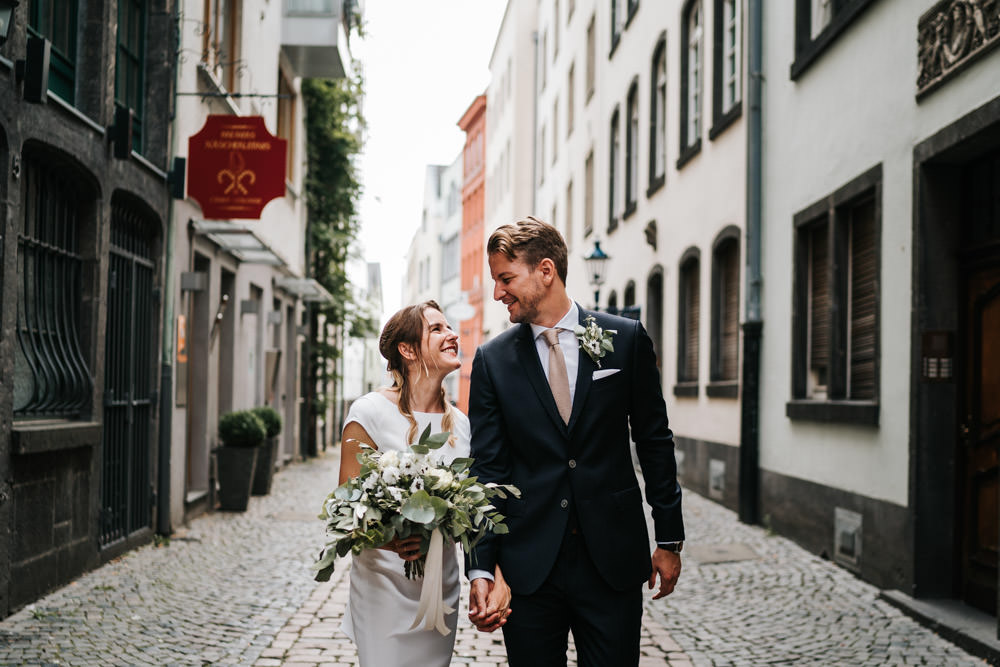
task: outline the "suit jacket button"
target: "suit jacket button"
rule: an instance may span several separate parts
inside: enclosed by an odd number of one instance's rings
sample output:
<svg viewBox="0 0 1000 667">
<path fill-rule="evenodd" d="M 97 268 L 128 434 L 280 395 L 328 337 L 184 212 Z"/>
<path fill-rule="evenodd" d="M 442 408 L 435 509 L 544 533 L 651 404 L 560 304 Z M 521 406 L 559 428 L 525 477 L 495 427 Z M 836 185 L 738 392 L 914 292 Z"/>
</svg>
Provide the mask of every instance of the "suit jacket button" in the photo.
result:
<svg viewBox="0 0 1000 667">
<path fill-rule="evenodd" d="M 575 468 L 577 464 L 575 460 L 576 459 L 570 459 L 568 463 L 568 464 L 571 469 Z"/>
<path fill-rule="evenodd" d="M 564 509 L 568 507 L 569 503 L 567 499 L 562 499 L 560 502 L 560 507 Z"/>
</svg>

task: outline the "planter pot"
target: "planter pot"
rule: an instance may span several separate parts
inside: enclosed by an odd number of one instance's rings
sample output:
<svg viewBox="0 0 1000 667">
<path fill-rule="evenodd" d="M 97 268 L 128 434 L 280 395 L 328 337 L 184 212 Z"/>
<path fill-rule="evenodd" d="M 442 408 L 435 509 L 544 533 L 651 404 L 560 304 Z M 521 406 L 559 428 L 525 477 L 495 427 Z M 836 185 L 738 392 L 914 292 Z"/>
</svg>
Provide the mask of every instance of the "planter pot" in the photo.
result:
<svg viewBox="0 0 1000 667">
<path fill-rule="evenodd" d="M 253 495 L 264 495 L 268 494 L 271 488 L 278 452 L 278 444 L 276 436 L 265 440 L 263 444 L 259 447 L 258 461 L 253 479 L 252 492 Z"/>
<path fill-rule="evenodd" d="M 246 511 L 248 504 L 260 447 L 233 447 L 223 446 L 216 450 L 220 508 L 224 510 L 239 511 Z"/>
</svg>

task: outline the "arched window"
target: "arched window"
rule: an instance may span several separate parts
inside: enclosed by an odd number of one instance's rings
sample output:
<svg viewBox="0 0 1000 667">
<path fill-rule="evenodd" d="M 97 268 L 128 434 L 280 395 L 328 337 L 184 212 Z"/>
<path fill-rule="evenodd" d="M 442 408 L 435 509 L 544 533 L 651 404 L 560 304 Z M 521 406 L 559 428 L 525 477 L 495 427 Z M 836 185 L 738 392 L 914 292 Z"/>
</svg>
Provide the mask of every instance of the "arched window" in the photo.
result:
<svg viewBox="0 0 1000 667">
<path fill-rule="evenodd" d="M 663 292 L 663 271 L 661 266 L 655 266 L 647 279 L 645 326 L 653 344 L 657 367 L 661 367 L 662 359 L 662 328 L 663 320 L 662 316 Z"/>
<path fill-rule="evenodd" d="M 710 372 L 711 385 L 708 390 L 709 396 L 723 396 L 735 398 L 737 394 L 736 385 L 739 375 L 739 365 L 740 256 L 739 230 L 735 227 L 727 227 L 717 238 L 713 248 Z"/>
<path fill-rule="evenodd" d="M 681 107 L 681 156 L 678 160 L 680 167 L 700 149 L 700 141 L 702 126 L 702 107 L 704 31 L 701 0 L 691 0 L 686 8 L 682 25 L 682 57 L 681 70 L 682 74 Z"/>
<path fill-rule="evenodd" d="M 638 157 L 639 153 L 638 142 L 639 131 L 638 106 L 638 82 L 634 80 L 627 95 L 627 110 L 628 120 L 626 142 L 626 172 L 625 176 L 626 194 L 625 207 L 622 218 L 626 218 L 635 211 L 638 197 Z"/>
<path fill-rule="evenodd" d="M 17 265 L 18 284 L 16 339 L 14 366 L 14 418 L 82 418 L 90 408 L 93 387 L 87 352 L 81 343 L 86 303 L 92 303 L 96 296 L 90 293 L 91 300 L 85 299 L 82 242 L 85 230 L 93 220 L 96 197 L 94 190 L 87 187 L 79 171 L 54 155 L 29 149 L 25 152 L 23 173 L 24 213 L 18 238 Z"/>
<path fill-rule="evenodd" d="M 682 257 L 679 274 L 678 329 L 678 357 L 677 378 L 678 386 L 675 390 L 675 394 L 680 395 L 697 396 L 699 360 L 700 285 L 700 253 L 697 248 L 691 248 Z"/>
<path fill-rule="evenodd" d="M 664 33 L 657 44 L 652 60 L 651 77 L 649 167 L 649 190 L 647 194 L 651 194 L 662 185 L 665 179 L 666 161 L 666 38 Z"/>
<path fill-rule="evenodd" d="M 619 185 L 620 178 L 617 166 L 620 153 L 619 118 L 620 111 L 617 107 L 612 115 L 610 127 L 611 135 L 609 158 L 609 206 L 608 233 L 614 231 L 617 227 L 618 221 L 617 214 L 619 205 L 618 198 L 620 190 Z"/>
</svg>

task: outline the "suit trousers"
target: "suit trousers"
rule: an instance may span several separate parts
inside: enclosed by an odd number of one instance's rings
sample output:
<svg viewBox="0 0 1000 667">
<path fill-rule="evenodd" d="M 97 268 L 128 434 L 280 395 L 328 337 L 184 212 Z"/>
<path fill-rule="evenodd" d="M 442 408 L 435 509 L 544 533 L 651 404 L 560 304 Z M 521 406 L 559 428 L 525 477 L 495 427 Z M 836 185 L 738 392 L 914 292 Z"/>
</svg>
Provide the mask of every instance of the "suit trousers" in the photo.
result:
<svg viewBox="0 0 1000 667">
<path fill-rule="evenodd" d="M 613 590 L 601 576 L 588 553 L 583 536 L 571 520 L 553 568 L 539 590 L 529 595 L 512 594 L 511 615 L 503 630 L 510 667 L 565 667 L 567 660 L 568 630 L 573 632 L 579 667 L 626 667 L 638 665 L 643 596 L 641 584 L 624 592 Z"/>
</svg>

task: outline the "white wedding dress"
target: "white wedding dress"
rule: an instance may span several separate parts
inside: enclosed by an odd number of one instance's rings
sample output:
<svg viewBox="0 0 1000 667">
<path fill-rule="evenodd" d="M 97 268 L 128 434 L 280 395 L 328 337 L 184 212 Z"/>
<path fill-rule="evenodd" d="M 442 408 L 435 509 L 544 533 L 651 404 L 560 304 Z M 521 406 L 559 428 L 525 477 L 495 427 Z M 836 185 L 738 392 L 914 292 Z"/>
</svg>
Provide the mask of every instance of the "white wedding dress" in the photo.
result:
<svg viewBox="0 0 1000 667">
<path fill-rule="evenodd" d="M 361 667 L 428 667 L 450 665 L 455 640 L 460 589 L 458 551 L 451 545 L 446 545 L 443 561 L 443 595 L 445 603 L 457 611 L 444 617 L 451 633 L 442 636 L 437 630 L 410 629 L 416 617 L 423 579 L 408 580 L 404 574 L 404 561 L 394 552 L 372 548 L 353 556 L 348 607 L 341 630 L 356 643 Z M 356 422 L 367 432 L 380 451 L 405 451 L 409 422 L 390 399 L 374 391 L 353 402 L 344 425 Z M 468 418 L 456 410 L 452 432 L 456 437 L 455 446 L 443 445 L 446 461 L 470 455 L 470 428 Z M 441 432 L 442 414 L 413 412 L 418 425 L 417 437 L 430 424 L 432 433 Z"/>
</svg>

